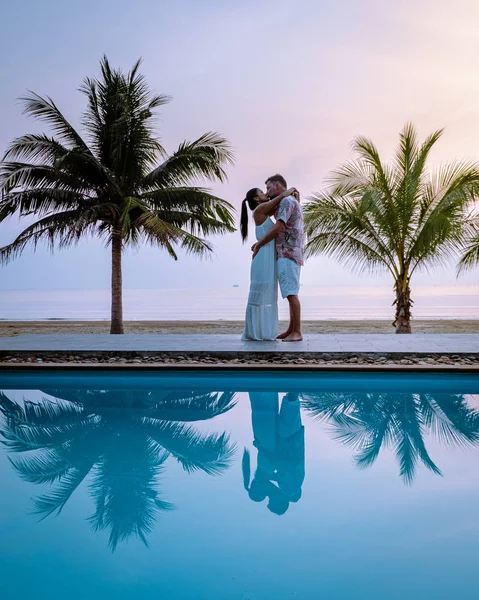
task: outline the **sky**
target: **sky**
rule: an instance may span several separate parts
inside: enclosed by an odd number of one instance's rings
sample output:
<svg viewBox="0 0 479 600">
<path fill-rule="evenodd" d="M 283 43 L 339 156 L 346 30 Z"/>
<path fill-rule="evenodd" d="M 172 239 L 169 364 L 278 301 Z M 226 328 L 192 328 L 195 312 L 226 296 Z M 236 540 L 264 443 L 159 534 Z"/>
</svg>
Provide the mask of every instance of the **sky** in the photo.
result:
<svg viewBox="0 0 479 600">
<path fill-rule="evenodd" d="M 234 147 L 236 160 L 226 184 L 212 186 L 214 191 L 239 208 L 247 189 L 262 186 L 267 176 L 279 171 L 305 198 L 324 187 L 328 173 L 337 165 L 352 158 L 351 141 L 359 134 L 373 139 L 385 160 L 391 157 L 404 123 L 413 121 L 422 137 L 443 126 L 446 132 L 432 155 L 432 167 L 457 158 L 479 159 L 479 78 L 476 59 L 479 54 L 479 5 L 473 0 L 399 0 L 393 3 L 376 0 L 195 0 L 156 1 L 84 0 L 79 3 L 47 0 L 40 5 L 30 0 L 0 4 L 0 82 L 0 149 L 2 153 L 14 137 L 46 128 L 23 115 L 17 99 L 29 89 L 52 97 L 69 120 L 79 128 L 85 98 L 77 91 L 84 77 L 98 75 L 100 58 L 105 53 L 112 64 L 127 70 L 142 56 L 142 70 L 154 91 L 174 97 L 171 103 L 162 108 L 157 130 L 166 149 L 172 152 L 184 139 L 193 140 L 208 131 L 220 131 Z M 176 263 L 160 249 L 145 247 L 124 253 L 124 288 L 209 288 L 248 284 L 251 244 L 242 246 L 239 233 L 212 239 L 216 254 L 208 262 L 182 255 Z M 52 255 L 44 248 L 29 252 L 0 270 L 0 289 L 97 289 L 110 287 L 110 254 L 99 240 L 86 240 L 74 248 Z M 330 259 L 320 257 L 308 260 L 302 276 L 303 285 L 380 285 L 391 283 L 386 275 L 357 277 Z M 414 284 L 456 284 L 455 266 L 416 276 Z M 28 223 L 13 219 L 0 224 L 0 244 L 7 244 Z M 477 283 L 478 271 L 460 277 L 459 285 Z"/>
</svg>

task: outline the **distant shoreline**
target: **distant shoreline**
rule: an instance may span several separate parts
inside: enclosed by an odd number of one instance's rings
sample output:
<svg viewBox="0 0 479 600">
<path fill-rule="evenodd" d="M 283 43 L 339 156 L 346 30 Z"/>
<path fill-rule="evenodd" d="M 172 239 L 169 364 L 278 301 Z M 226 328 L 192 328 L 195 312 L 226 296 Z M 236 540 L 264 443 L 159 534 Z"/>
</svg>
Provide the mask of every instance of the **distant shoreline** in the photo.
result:
<svg viewBox="0 0 479 600">
<path fill-rule="evenodd" d="M 243 328 L 243 321 L 218 321 L 125 321 L 125 333 L 144 334 L 152 333 L 159 334 L 231 334 L 240 335 Z M 53 319 L 38 321 L 16 321 L 0 320 L 0 337 L 30 334 L 100 334 L 109 332 L 109 321 L 88 321 Z M 306 334 L 349 334 L 353 333 L 368 334 L 393 334 L 392 318 L 379 320 L 336 320 L 304 321 L 302 331 Z M 420 319 L 412 321 L 413 333 L 424 334 L 479 333 L 479 320 L 457 319 Z M 280 327 L 285 327 L 287 323 L 283 322 Z"/>
<path fill-rule="evenodd" d="M 169 326 L 180 326 L 183 324 L 187 326 L 206 324 L 206 325 L 215 324 L 221 325 L 226 324 L 232 324 L 236 325 L 244 322 L 239 320 L 225 319 L 179 319 L 157 320 L 148 319 L 138 320 L 124 321 L 123 322 L 139 326 L 144 323 L 153 324 L 166 324 Z M 109 318 L 97 319 L 65 318 L 48 318 L 16 319 L 0 318 L 0 324 L 6 324 L 10 325 L 17 324 L 25 325 L 30 324 L 53 323 L 88 324 L 102 324 L 111 322 Z M 303 322 L 312 325 L 319 323 L 369 323 L 390 322 L 392 318 L 380 318 L 346 319 L 337 317 L 333 317 L 328 319 L 309 319 Z M 472 323 L 479 322 L 479 319 L 472 319 L 468 317 L 422 317 L 413 321 L 416 323 L 439 322 L 451 322 L 451 323 L 467 321 Z"/>
</svg>

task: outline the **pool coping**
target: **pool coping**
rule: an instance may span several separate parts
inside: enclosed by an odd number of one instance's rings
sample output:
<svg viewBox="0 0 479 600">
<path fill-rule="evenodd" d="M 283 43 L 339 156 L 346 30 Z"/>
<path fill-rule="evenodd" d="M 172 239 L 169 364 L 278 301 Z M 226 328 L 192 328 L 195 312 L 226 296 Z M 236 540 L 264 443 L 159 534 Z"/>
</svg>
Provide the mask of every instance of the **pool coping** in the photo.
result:
<svg viewBox="0 0 479 600">
<path fill-rule="evenodd" d="M 382 334 L 306 334 L 303 341 L 296 344 L 286 344 L 278 341 L 264 342 L 243 341 L 239 335 L 224 334 L 128 334 L 118 336 L 106 334 L 33 334 L 4 338 L 0 338 L 0 360 L 7 355 L 41 354 L 45 356 L 55 354 L 61 356 L 77 355 L 104 356 L 108 354 L 127 357 L 129 355 L 160 355 L 166 352 L 169 356 L 190 355 L 211 355 L 215 357 L 249 358 L 256 355 L 270 357 L 292 355 L 304 358 L 309 355 L 319 358 L 328 356 L 342 358 L 348 356 L 382 356 L 393 355 L 398 358 L 409 356 L 446 355 L 479 356 L 479 333 L 477 334 L 416 334 L 406 335 Z"/>
<path fill-rule="evenodd" d="M 409 365 L 391 364 L 387 365 L 379 364 L 278 364 L 259 364 L 255 363 L 247 364 L 179 364 L 147 363 L 143 364 L 133 363 L 114 364 L 108 363 L 76 363 L 72 362 L 62 363 L 0 363 L 0 372 L 16 372 L 36 370 L 51 371 L 168 371 L 186 372 L 191 371 L 260 371 L 269 372 L 278 371 L 315 372 L 414 372 L 457 373 L 461 372 L 474 373 L 479 373 L 479 365 Z"/>
</svg>

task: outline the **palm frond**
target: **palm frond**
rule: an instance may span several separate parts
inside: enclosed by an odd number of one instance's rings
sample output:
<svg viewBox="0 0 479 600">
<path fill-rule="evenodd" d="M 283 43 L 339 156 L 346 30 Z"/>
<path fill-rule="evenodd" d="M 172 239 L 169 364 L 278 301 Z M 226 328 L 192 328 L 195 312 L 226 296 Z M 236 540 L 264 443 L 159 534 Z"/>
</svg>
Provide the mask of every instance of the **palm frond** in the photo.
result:
<svg viewBox="0 0 479 600">
<path fill-rule="evenodd" d="M 451 446 L 464 447 L 477 444 L 479 440 L 479 412 L 468 405 L 466 398 L 459 394 L 420 394 L 418 396 L 425 425 L 431 433 L 440 443 Z"/>
<path fill-rule="evenodd" d="M 47 449 L 49 450 L 37 452 L 31 456 L 22 456 L 8 457 L 15 470 L 22 479 L 31 483 L 38 484 L 51 484 L 58 480 L 60 480 L 66 476 L 71 468 L 71 465 L 58 455 L 54 449 Z"/>
<path fill-rule="evenodd" d="M 188 472 L 193 472 L 197 470 L 201 470 L 210 475 L 218 475 L 229 467 L 235 451 L 235 446 L 230 443 L 229 437 L 225 434 L 202 434 L 192 427 L 178 424 L 165 422 L 161 423 L 155 422 L 148 427 L 148 433 L 153 440 L 168 451 L 183 467 Z"/>
<path fill-rule="evenodd" d="M 232 409 L 237 403 L 235 392 L 225 392 L 221 393 L 213 392 L 201 392 L 184 390 L 186 391 L 181 391 L 171 392 L 156 399 L 154 392 L 150 397 L 152 405 L 147 414 L 150 419 L 154 418 L 163 421 L 191 422 L 208 420 L 220 415 L 224 414 Z"/>
<path fill-rule="evenodd" d="M 150 205 L 152 211 L 163 219 L 168 219 L 171 223 L 180 227 L 187 226 L 192 233 L 215 234 L 220 234 L 234 231 L 234 218 L 235 208 L 228 202 L 212 194 L 206 188 L 179 186 L 148 190 L 140 196 Z"/>
<path fill-rule="evenodd" d="M 78 431 L 86 431 L 95 421 L 95 415 L 85 415 L 79 407 L 62 401 L 53 402 L 45 399 L 38 403 L 25 401 L 23 406 L 13 402 L 3 395 L 0 399 L 0 409 L 3 414 L 5 423 L 1 432 L 4 439 L 3 443 L 11 452 L 22 452 L 39 449 L 58 448 L 62 447 L 72 439 Z"/>
<path fill-rule="evenodd" d="M 67 173 L 57 169 L 53 165 L 43 164 L 40 165 L 28 163 L 3 161 L 0 166 L 0 177 L 2 181 L 3 192 L 7 195 L 14 190 L 19 191 L 24 191 L 31 188 L 38 189 L 58 189 L 78 192 L 79 188 L 78 181 Z M 17 210 L 23 210 L 19 206 Z"/>
<path fill-rule="evenodd" d="M 60 426 L 69 425 L 73 423 L 83 423 L 88 416 L 84 412 L 83 408 L 78 405 L 57 397 L 56 396 L 54 401 L 44 398 L 39 402 L 33 402 L 25 399 L 22 414 L 22 423 L 26 425 L 43 426 Z"/>
<path fill-rule="evenodd" d="M 359 159 L 372 168 L 376 184 L 385 198 L 391 208 L 393 205 L 394 190 L 392 187 L 391 174 L 390 169 L 381 162 L 379 153 L 373 142 L 362 136 L 358 136 L 353 143 L 353 150 L 359 155 Z"/>
<path fill-rule="evenodd" d="M 28 244 L 32 244 L 34 251 L 41 241 L 46 241 L 52 251 L 57 243 L 60 248 L 65 248 L 78 243 L 81 237 L 89 234 L 93 235 L 97 228 L 97 219 L 90 217 L 86 211 L 71 210 L 49 215 L 28 227 L 9 245 L 0 248 L 0 263 L 6 263 L 20 255 Z"/>
<path fill-rule="evenodd" d="M 42 520 L 55 513 L 59 515 L 70 498 L 75 491 L 83 481 L 93 466 L 93 463 L 84 465 L 82 470 L 72 468 L 67 471 L 56 486 L 47 493 L 33 499 L 34 509 L 34 514 Z"/>
<path fill-rule="evenodd" d="M 177 245 L 188 253 L 194 254 L 201 257 L 205 257 L 212 252 L 212 245 L 206 240 L 200 238 L 184 230 L 158 218 L 155 214 L 149 213 L 145 213 L 135 221 L 135 225 L 138 229 L 138 235 L 142 237 L 146 242 L 152 245 L 157 245 L 167 250 L 172 257 L 176 260 L 177 256 L 173 246 Z M 136 231 L 132 228 L 132 232 Z"/>
<path fill-rule="evenodd" d="M 81 137 L 66 119 L 55 104 L 51 98 L 44 98 L 35 93 L 30 91 L 26 96 L 20 99 L 24 106 L 24 114 L 34 117 L 47 123 L 53 131 L 62 144 L 66 144 L 71 148 L 77 148 L 85 152 L 89 153 L 88 147 Z"/>
<path fill-rule="evenodd" d="M 305 230 L 308 237 L 306 252 L 308 256 L 324 253 L 337 259 L 354 269 L 362 271 L 379 267 L 388 269 L 395 274 L 395 258 L 388 244 L 388 240 L 383 238 L 375 225 L 371 220 L 370 209 L 373 198 L 371 194 L 367 194 L 360 201 L 348 196 L 341 196 L 334 193 L 320 192 L 313 195 L 305 208 Z"/>
<path fill-rule="evenodd" d="M 316 419 L 321 421 L 332 422 L 334 426 L 341 428 L 348 428 L 352 431 L 357 424 L 357 420 L 354 416 L 354 411 L 358 400 L 357 396 L 351 394 L 333 393 L 309 393 L 305 394 L 301 394 L 301 403 L 304 409 L 311 413 Z"/>
<path fill-rule="evenodd" d="M 30 187 L 29 189 L 7 193 L 0 202 L 0 213 L 6 217 L 18 212 L 23 216 L 34 214 L 43 217 L 53 212 L 84 208 L 86 209 L 88 205 L 92 200 L 81 193 L 74 191 L 58 188 L 42 187 Z"/>
<path fill-rule="evenodd" d="M 431 261 L 433 263 L 444 263 L 451 257 L 464 242 L 468 212 L 468 208 L 474 195 L 474 191 L 479 181 L 479 171 L 474 165 L 467 163 L 453 163 L 440 170 L 433 179 L 424 185 L 422 193 L 422 205 L 417 228 L 413 233 L 407 253 L 411 263 L 417 265 Z"/>
<path fill-rule="evenodd" d="M 469 239 L 466 243 L 461 257 L 458 266 L 457 271 L 458 275 L 463 273 L 479 265 L 479 233 Z"/>
<path fill-rule="evenodd" d="M 375 425 L 371 427 L 372 423 L 363 423 L 362 428 L 360 418 L 356 421 L 355 428 L 354 447 L 357 451 L 355 459 L 358 468 L 366 468 L 371 466 L 377 458 L 381 449 L 386 442 L 390 435 L 390 419 L 388 415 L 383 415 L 375 421 Z"/>
<path fill-rule="evenodd" d="M 143 185 L 148 186 L 154 186 L 160 188 L 182 186 L 188 185 L 199 180 L 208 179 L 225 181 L 227 177 L 226 166 L 233 164 L 234 156 L 229 144 L 222 136 L 217 133 L 210 132 L 202 136 L 193 142 L 183 142 L 176 151 L 166 161 L 146 175 Z"/>
<path fill-rule="evenodd" d="M 70 150 L 54 138 L 43 134 L 28 134 L 15 139 L 8 148 L 4 156 L 4 161 L 16 162 L 17 161 L 21 162 L 30 161 L 34 164 L 54 166 L 56 161 L 66 155 Z"/>
<path fill-rule="evenodd" d="M 365 189 L 372 187 L 374 180 L 374 170 L 369 162 L 361 160 L 347 162 L 335 168 L 326 180 L 327 188 L 339 197 L 354 196 L 357 192 L 361 193 Z"/>
</svg>

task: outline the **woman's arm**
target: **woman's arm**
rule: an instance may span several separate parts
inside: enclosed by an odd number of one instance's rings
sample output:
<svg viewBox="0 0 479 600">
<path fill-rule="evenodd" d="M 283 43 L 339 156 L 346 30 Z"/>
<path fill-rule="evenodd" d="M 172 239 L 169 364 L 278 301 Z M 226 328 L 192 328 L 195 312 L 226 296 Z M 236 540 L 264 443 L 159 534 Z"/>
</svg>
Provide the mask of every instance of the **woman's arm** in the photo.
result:
<svg viewBox="0 0 479 600">
<path fill-rule="evenodd" d="M 293 187 L 286 190 L 278 196 L 267 202 L 262 203 L 258 205 L 253 214 L 255 221 L 260 221 L 262 217 L 268 216 L 274 212 L 274 211 L 284 198 L 289 196 L 293 196 L 298 191 Z"/>
</svg>

